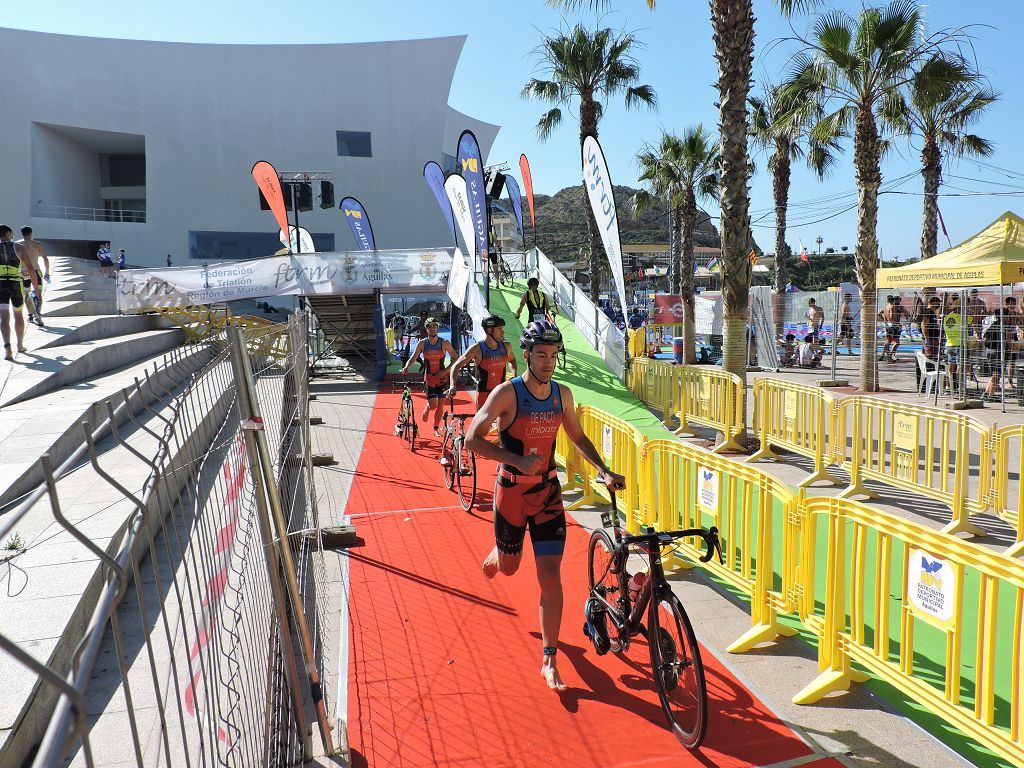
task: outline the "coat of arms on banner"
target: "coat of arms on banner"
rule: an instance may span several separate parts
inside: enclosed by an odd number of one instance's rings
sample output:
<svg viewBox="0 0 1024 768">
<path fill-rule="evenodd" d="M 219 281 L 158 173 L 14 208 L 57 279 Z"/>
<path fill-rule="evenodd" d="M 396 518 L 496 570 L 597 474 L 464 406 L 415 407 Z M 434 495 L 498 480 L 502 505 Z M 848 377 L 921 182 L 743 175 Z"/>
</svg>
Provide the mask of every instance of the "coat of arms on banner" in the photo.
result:
<svg viewBox="0 0 1024 768">
<path fill-rule="evenodd" d="M 910 609 L 913 614 L 942 629 L 950 629 L 953 624 L 957 601 L 957 592 L 960 580 L 957 565 L 951 561 L 937 557 L 918 549 L 911 549 L 908 555 L 906 594 Z"/>
<path fill-rule="evenodd" d="M 420 275 L 425 280 L 432 280 L 436 272 L 436 264 L 435 266 L 436 255 L 429 253 L 424 253 L 419 256 L 421 262 L 420 269 Z"/>
<path fill-rule="evenodd" d="M 345 283 L 353 283 L 357 278 L 356 265 L 355 267 L 356 261 L 354 257 L 346 257 L 343 261 L 343 278 Z"/>
</svg>

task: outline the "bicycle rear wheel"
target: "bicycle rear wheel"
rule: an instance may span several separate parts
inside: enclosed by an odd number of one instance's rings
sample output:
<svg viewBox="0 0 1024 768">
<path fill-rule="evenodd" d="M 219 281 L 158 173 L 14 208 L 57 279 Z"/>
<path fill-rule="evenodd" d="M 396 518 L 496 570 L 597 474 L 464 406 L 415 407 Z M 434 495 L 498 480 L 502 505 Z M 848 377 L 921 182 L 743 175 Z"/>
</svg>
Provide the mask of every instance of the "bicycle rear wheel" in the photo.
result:
<svg viewBox="0 0 1024 768">
<path fill-rule="evenodd" d="M 453 460 L 455 464 L 458 489 L 461 504 L 464 511 L 470 511 L 475 503 L 476 482 L 477 478 L 476 472 L 475 455 L 466 449 L 464 439 L 460 437 L 455 440 L 453 448 Z"/>
<path fill-rule="evenodd" d="M 407 425 L 406 438 L 408 440 L 411 451 L 415 452 L 415 442 L 418 432 L 418 425 L 416 424 L 415 417 L 411 400 L 407 400 L 405 404 L 405 416 Z"/>
<path fill-rule="evenodd" d="M 649 610 L 648 636 L 653 672 L 660 699 L 671 729 L 685 748 L 692 750 L 698 748 L 705 737 L 707 724 L 707 694 L 705 677 L 699 648 L 689 620 L 678 597 L 665 585 L 655 585 Z"/>
</svg>

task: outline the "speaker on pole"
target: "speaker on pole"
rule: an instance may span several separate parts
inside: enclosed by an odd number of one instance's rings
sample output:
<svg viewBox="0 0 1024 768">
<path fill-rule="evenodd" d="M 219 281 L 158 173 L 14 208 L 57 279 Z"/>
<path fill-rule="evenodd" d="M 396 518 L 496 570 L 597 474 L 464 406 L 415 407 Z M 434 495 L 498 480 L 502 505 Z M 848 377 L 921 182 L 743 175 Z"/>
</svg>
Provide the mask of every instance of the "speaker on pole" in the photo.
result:
<svg viewBox="0 0 1024 768">
<path fill-rule="evenodd" d="M 289 186 L 284 186 L 283 193 L 285 208 L 288 212 L 292 210 L 291 193 Z M 261 210 L 270 210 L 270 205 L 263 194 L 262 190 L 259 190 L 259 202 Z"/>
<path fill-rule="evenodd" d="M 296 202 L 297 210 L 302 211 L 312 211 L 312 184 L 303 182 L 296 185 Z"/>
<path fill-rule="evenodd" d="M 490 187 L 487 191 L 487 193 L 492 199 L 497 200 L 500 198 L 504 187 L 505 176 L 499 171 L 495 171 Z"/>
<path fill-rule="evenodd" d="M 331 209 L 335 206 L 334 187 L 332 182 L 324 180 L 320 182 L 320 207 L 323 209 Z"/>
</svg>

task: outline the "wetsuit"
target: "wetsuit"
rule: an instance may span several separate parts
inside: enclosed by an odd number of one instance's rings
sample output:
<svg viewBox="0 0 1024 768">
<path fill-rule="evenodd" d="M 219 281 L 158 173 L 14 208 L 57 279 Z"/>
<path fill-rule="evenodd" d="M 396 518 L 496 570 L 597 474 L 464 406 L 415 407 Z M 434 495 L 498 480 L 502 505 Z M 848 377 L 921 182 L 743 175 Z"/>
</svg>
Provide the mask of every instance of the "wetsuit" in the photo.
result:
<svg viewBox="0 0 1024 768">
<path fill-rule="evenodd" d="M 528 526 L 535 556 L 560 555 L 564 552 L 566 533 L 566 519 L 554 457 L 555 440 L 563 418 L 561 395 L 558 383 L 551 381 L 551 392 L 545 400 L 539 400 L 531 394 L 522 378 L 517 376 L 511 380 L 515 394 L 517 407 L 515 417 L 499 434 L 499 443 L 505 450 L 521 456 L 536 455 L 546 458 L 547 471 L 540 475 L 525 475 L 516 467 L 506 464 L 499 465 L 494 495 L 495 535 L 498 550 L 512 556 L 521 552 Z"/>
<path fill-rule="evenodd" d="M 434 345 L 428 339 L 424 340 L 422 355 L 426 365 L 424 376 L 424 381 L 427 398 L 443 398 L 446 391 L 445 380 L 442 374 L 446 369 L 444 362 L 446 354 L 444 347 L 444 340 L 440 336 Z"/>
<path fill-rule="evenodd" d="M 481 361 L 478 367 L 479 382 L 478 382 L 476 402 L 478 411 L 480 409 L 492 390 L 505 380 L 507 365 L 509 358 L 506 344 L 503 340 L 495 350 L 490 349 L 485 342 L 480 342 L 479 346 L 481 351 Z"/>
<path fill-rule="evenodd" d="M 24 303 L 21 274 L 21 262 L 16 252 L 14 241 L 1 241 L 0 246 L 0 304 L 5 305 L 9 304 L 15 309 L 20 310 Z"/>
</svg>

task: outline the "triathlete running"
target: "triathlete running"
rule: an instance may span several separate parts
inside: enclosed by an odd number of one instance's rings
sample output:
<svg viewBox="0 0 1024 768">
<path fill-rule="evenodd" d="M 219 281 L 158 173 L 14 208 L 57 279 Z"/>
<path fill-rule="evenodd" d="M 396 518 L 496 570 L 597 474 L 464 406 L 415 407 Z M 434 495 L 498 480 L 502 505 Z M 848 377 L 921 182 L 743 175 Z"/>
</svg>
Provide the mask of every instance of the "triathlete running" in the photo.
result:
<svg viewBox="0 0 1024 768">
<path fill-rule="evenodd" d="M 476 403 L 477 411 L 481 408 L 492 390 L 506 380 L 507 366 L 511 365 L 514 375 L 518 373 L 517 364 L 511 345 L 504 337 L 505 320 L 501 316 L 492 315 L 483 319 L 481 323 L 485 336 L 484 340 L 473 345 L 460 357 L 450 369 L 450 387 L 448 393 L 449 397 L 454 396 L 457 390 L 457 380 L 459 371 L 471 361 L 475 364 L 478 374 Z"/>
<path fill-rule="evenodd" d="M 425 363 L 424 374 L 425 391 L 427 402 L 422 412 L 421 419 L 426 422 L 430 411 L 434 411 L 433 430 L 435 436 L 440 436 L 439 426 L 442 415 L 441 404 L 447 389 L 447 367 L 444 362 L 448 356 L 453 362 L 456 358 L 455 350 L 447 339 L 442 338 L 438 335 L 439 323 L 436 318 L 428 317 L 424 322 L 426 337 L 420 340 L 402 370 L 402 374 L 408 374 L 409 370 L 422 354 Z"/>
<path fill-rule="evenodd" d="M 557 670 L 556 657 L 563 602 L 560 568 L 566 537 L 566 518 L 554 458 L 554 447 L 559 428 L 599 472 L 599 480 L 615 490 L 625 488 L 625 478 L 610 471 L 580 425 L 569 388 L 552 381 L 557 355 L 563 344 L 561 333 L 553 323 L 541 321 L 528 324 L 520 339 L 527 372 L 495 387 L 468 429 L 466 447 L 478 455 L 499 462 L 493 502 L 496 545 L 483 561 L 482 572 L 491 579 L 499 572 L 510 577 L 521 565 L 523 544 L 529 527 L 540 591 L 540 619 L 542 642 L 542 675 L 550 689 L 563 692 L 566 688 Z M 495 445 L 485 439 L 493 421 L 498 420 L 499 442 Z"/>
<path fill-rule="evenodd" d="M 25 325 L 22 309 L 24 303 L 21 274 L 22 263 L 17 253 L 13 239 L 13 229 L 7 225 L 0 225 L 0 334 L 3 340 L 4 350 L 4 360 L 14 361 L 10 333 L 10 319 L 8 313 L 8 305 L 13 312 L 18 352 L 25 352 L 24 341 Z"/>
</svg>

